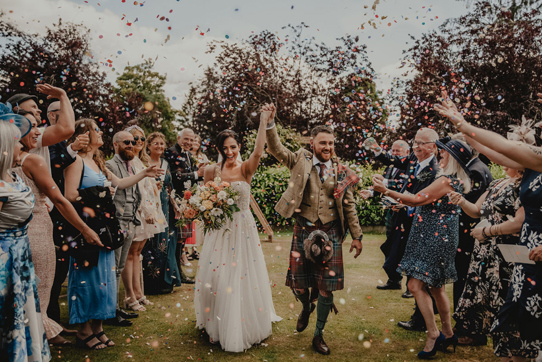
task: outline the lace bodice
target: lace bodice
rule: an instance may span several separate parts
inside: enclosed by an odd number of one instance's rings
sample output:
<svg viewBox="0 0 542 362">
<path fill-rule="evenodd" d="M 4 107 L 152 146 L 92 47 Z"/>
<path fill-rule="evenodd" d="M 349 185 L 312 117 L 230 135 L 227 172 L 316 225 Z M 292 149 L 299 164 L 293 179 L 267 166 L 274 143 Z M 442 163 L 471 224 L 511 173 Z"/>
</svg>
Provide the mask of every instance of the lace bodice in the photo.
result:
<svg viewBox="0 0 542 362">
<path fill-rule="evenodd" d="M 241 211 L 246 210 L 248 210 L 250 207 L 251 186 L 245 181 L 236 181 L 231 183 L 232 188 L 236 189 L 235 190 L 240 192 L 240 194 L 239 198 L 236 202 L 237 205 Z"/>
</svg>

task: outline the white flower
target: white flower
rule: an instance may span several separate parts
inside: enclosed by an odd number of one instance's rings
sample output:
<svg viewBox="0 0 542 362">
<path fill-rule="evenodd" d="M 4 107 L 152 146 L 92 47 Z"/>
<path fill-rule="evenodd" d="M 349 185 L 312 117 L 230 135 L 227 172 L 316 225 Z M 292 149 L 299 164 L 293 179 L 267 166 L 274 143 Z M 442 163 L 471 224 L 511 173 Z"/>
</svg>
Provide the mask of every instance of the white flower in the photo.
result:
<svg viewBox="0 0 542 362">
<path fill-rule="evenodd" d="M 220 216 L 224 213 L 223 212 L 222 210 L 218 208 L 214 208 L 213 210 L 212 208 L 211 215 L 214 216 Z"/>
<path fill-rule="evenodd" d="M 225 191 L 221 191 L 219 192 L 218 192 L 217 196 L 218 200 L 225 200 L 227 197 L 228 196 L 226 192 Z"/>
<path fill-rule="evenodd" d="M 234 204 L 234 200 L 230 198 L 227 200 L 227 204 L 231 206 L 232 205 Z"/>
<path fill-rule="evenodd" d="M 193 183 L 189 180 L 185 182 L 184 183 L 185 190 L 186 188 L 187 190 L 191 188 L 192 184 Z"/>
<path fill-rule="evenodd" d="M 196 195 L 193 195 L 190 199 L 189 201 L 191 205 L 197 206 L 198 208 L 202 200 L 202 198 Z"/>
<path fill-rule="evenodd" d="M 200 205 L 199 208 L 200 211 L 202 212 L 206 211 L 206 207 L 202 205 Z"/>
</svg>

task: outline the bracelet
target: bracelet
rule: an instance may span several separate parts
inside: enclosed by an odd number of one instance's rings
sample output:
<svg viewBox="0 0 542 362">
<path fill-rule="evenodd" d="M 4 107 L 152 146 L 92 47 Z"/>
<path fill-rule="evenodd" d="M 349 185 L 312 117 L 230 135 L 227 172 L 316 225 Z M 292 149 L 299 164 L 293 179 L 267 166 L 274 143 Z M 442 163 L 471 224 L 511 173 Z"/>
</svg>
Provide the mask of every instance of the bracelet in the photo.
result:
<svg viewBox="0 0 542 362">
<path fill-rule="evenodd" d="M 485 239 L 488 239 L 488 236 L 485 232 L 485 228 L 486 230 L 485 226 L 482 230 L 482 234 Z"/>
<path fill-rule="evenodd" d="M 489 233 L 491 237 L 495 236 L 497 234 L 494 234 L 492 230 L 493 226 L 493 225 L 489 227 Z"/>
<path fill-rule="evenodd" d="M 389 196 L 387 195 L 391 192 L 390 191 L 389 189 L 385 191 L 384 195 L 387 196 Z"/>
<path fill-rule="evenodd" d="M 460 129 L 464 122 L 464 120 L 461 121 L 457 123 L 459 124 L 455 125 L 455 128 L 458 130 L 460 130 Z"/>
</svg>

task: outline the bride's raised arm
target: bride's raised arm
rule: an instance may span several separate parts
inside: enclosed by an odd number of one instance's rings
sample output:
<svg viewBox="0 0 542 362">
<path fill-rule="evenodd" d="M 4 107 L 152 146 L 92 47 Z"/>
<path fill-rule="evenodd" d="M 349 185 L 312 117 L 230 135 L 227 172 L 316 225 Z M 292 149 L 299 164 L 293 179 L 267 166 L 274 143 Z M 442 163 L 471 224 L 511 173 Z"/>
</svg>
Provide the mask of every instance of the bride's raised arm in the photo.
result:
<svg viewBox="0 0 542 362">
<path fill-rule="evenodd" d="M 260 123 L 257 136 L 255 143 L 254 150 L 250 156 L 249 159 L 244 162 L 245 174 L 248 180 L 249 180 L 256 171 L 259 164 L 260 159 L 264 151 L 266 140 L 266 128 L 269 118 L 274 117 L 275 109 L 274 104 L 266 104 L 262 107 L 260 119 Z"/>
</svg>

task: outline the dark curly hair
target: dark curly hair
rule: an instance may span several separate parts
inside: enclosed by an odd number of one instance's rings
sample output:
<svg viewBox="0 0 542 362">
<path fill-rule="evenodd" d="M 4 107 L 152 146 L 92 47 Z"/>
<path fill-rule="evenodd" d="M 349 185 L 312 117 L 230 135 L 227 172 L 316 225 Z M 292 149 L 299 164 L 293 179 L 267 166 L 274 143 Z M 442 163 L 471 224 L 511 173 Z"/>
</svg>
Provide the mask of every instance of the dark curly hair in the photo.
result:
<svg viewBox="0 0 542 362">
<path fill-rule="evenodd" d="M 223 147 L 226 140 L 231 137 L 232 138 L 237 142 L 240 147 L 241 145 L 241 141 L 239 136 L 235 131 L 227 129 L 219 133 L 216 139 L 216 146 L 218 150 L 222 157 L 221 169 L 222 169 L 226 160 L 226 156 Z"/>
</svg>

